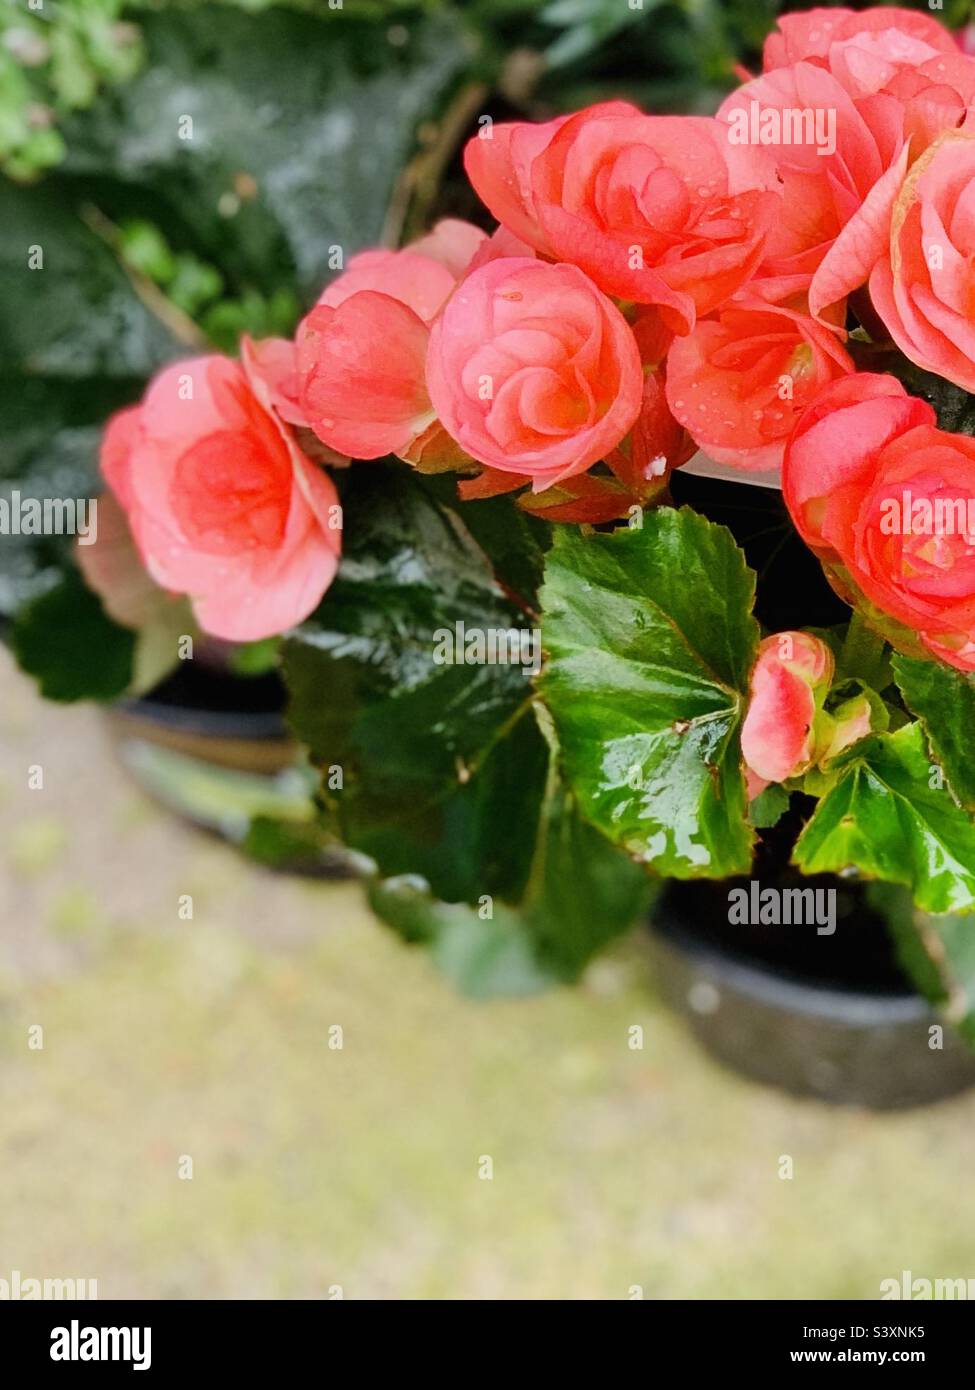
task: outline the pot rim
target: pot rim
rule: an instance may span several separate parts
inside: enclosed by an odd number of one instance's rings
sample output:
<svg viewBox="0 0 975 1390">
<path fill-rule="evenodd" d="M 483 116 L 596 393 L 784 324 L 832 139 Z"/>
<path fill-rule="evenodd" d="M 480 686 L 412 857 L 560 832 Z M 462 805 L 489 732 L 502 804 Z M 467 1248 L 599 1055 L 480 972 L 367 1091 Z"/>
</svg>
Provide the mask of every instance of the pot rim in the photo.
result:
<svg viewBox="0 0 975 1390">
<path fill-rule="evenodd" d="M 216 710 L 164 702 L 145 697 L 125 697 L 106 707 L 108 713 L 139 720 L 146 720 L 177 731 L 219 738 L 281 739 L 291 737 L 283 713 L 274 711 Z"/>
<path fill-rule="evenodd" d="M 854 988 L 847 989 L 836 985 L 806 983 L 773 966 L 760 965 L 710 943 L 702 943 L 665 908 L 651 917 L 651 931 L 666 944 L 670 944 L 727 985 L 763 1004 L 818 1018 L 860 1027 L 918 1022 L 937 1017 L 935 1007 L 918 993 L 868 992 Z"/>
</svg>

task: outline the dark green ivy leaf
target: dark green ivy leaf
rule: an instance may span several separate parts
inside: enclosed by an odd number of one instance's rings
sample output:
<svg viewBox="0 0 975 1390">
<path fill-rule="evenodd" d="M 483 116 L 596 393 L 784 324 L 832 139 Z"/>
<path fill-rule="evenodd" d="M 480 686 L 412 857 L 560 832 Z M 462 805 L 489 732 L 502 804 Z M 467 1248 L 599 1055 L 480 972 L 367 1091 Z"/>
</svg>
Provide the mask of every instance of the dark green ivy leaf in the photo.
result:
<svg viewBox="0 0 975 1390">
<path fill-rule="evenodd" d="M 76 571 L 68 571 L 58 585 L 21 608 L 12 630 L 12 646 L 21 668 L 37 679 L 42 694 L 48 699 L 65 702 L 88 699 L 106 701 L 123 694 L 132 679 L 135 635 L 112 621 L 105 613 L 99 600 L 85 585 Z"/>
</svg>

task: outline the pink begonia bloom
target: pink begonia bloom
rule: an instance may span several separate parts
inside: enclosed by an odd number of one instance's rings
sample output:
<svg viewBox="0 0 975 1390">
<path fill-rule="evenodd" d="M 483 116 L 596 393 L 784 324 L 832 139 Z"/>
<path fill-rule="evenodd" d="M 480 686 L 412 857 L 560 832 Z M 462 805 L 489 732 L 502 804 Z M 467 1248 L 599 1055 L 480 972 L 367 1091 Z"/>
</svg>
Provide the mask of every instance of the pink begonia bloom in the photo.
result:
<svg viewBox="0 0 975 1390">
<path fill-rule="evenodd" d="M 118 624 L 136 630 L 146 627 L 168 608 L 183 601 L 171 592 L 161 589 L 148 574 L 132 535 L 126 513 L 110 490 L 98 498 L 98 525 L 93 543 L 76 546 L 75 559 L 87 585 L 100 597 L 106 613 Z"/>
<path fill-rule="evenodd" d="M 469 456 L 498 470 L 531 477 L 535 492 L 583 471 L 617 446 L 637 420 L 641 410 L 643 372 L 634 335 L 617 307 L 575 266 L 520 257 L 492 260 L 464 279 L 431 330 L 426 378 L 433 407 L 444 428 Z"/>
<path fill-rule="evenodd" d="M 975 671 L 975 439 L 938 429 L 931 405 L 906 393 L 901 383 L 891 376 L 857 373 L 830 384 L 801 417 L 787 447 L 782 472 L 784 500 L 801 535 L 822 560 L 833 585 L 900 649 L 915 655 L 931 653 L 960 670 Z"/>
<path fill-rule="evenodd" d="M 972 263 L 975 256 L 975 134 L 955 131 L 944 134 L 913 166 L 895 202 L 889 236 L 869 281 L 871 300 L 898 347 L 917 365 L 975 392 L 975 286 L 972 279 Z"/>
<path fill-rule="evenodd" d="M 763 55 L 763 67 L 766 72 L 806 59 L 828 60 L 833 49 L 859 48 L 895 64 L 934 52 L 952 53 L 956 47 L 952 35 L 935 17 L 902 7 L 878 7 L 859 12 L 843 8 L 818 8 L 780 16 L 773 31 L 766 37 Z"/>
<path fill-rule="evenodd" d="M 674 416 L 713 460 L 746 470 L 773 469 L 780 466 L 785 443 L 800 413 L 829 380 L 854 371 L 854 365 L 835 332 L 799 309 L 768 301 L 747 288 L 710 318 L 699 322 L 692 333 L 673 342 L 667 361 L 667 399 Z"/>
<path fill-rule="evenodd" d="M 754 140 L 766 158 L 772 160 L 784 191 L 779 214 L 767 242 L 760 274 L 786 275 L 803 274 L 811 279 L 848 223 L 864 224 L 865 231 L 848 233 L 844 256 L 856 256 L 864 265 L 848 273 L 854 285 L 866 278 L 875 249 L 873 239 L 863 252 L 858 243 L 863 237 L 880 236 L 906 165 L 903 105 L 893 97 L 880 95 L 858 100 L 851 97 L 834 75 L 814 62 L 800 62 L 752 80 L 726 98 L 717 115 L 729 141 Z M 778 138 L 762 144 L 763 132 Z M 811 291 L 810 304 L 820 303 Z"/>
<path fill-rule="evenodd" d="M 784 186 L 783 213 L 770 237 L 765 267 L 776 273 L 803 271 L 813 276 L 808 302 L 815 317 L 865 283 L 887 240 L 894 200 L 912 162 L 944 131 L 975 124 L 975 61 L 960 51 L 953 37 L 935 18 L 896 8 L 877 8 L 861 13 L 825 9 L 783 17 L 766 44 L 764 75 L 749 82 L 725 100 L 717 116 L 723 120 L 750 118 L 753 139 L 762 120 L 816 124 L 798 140 L 784 126 L 778 139 L 771 127 L 764 137 Z"/>
<path fill-rule="evenodd" d="M 355 458 L 372 459 L 388 454 L 409 455 L 417 441 L 434 426 L 435 417 L 425 385 L 425 365 L 430 324 L 477 252 L 487 240 L 484 232 L 460 220 L 442 220 L 429 235 L 401 251 L 369 250 L 352 257 L 346 270 L 330 283 L 296 333 L 300 410 L 319 439 L 335 450 Z"/>
<path fill-rule="evenodd" d="M 492 126 L 467 142 L 464 164 L 475 190 L 502 224 L 544 256 L 579 266 L 604 293 L 638 303 L 657 305 L 671 331 L 688 332 L 698 315 L 710 312 L 741 287 L 756 268 L 780 201 L 773 167 L 764 151 L 731 145 L 726 132 L 712 117 L 647 116 L 625 101 L 609 101 L 542 125 L 519 123 Z"/>
<path fill-rule="evenodd" d="M 144 564 L 153 580 L 168 591 L 188 595 L 202 630 L 230 641 L 256 640 L 283 632 L 312 613 L 335 576 L 341 549 L 341 512 L 332 480 L 303 454 L 272 404 L 272 391 L 255 366 L 257 356 L 245 341 L 242 362 L 214 355 L 171 364 L 154 377 L 141 404 L 119 412 L 109 421 L 102 444 L 102 472 L 126 515 Z"/>
</svg>

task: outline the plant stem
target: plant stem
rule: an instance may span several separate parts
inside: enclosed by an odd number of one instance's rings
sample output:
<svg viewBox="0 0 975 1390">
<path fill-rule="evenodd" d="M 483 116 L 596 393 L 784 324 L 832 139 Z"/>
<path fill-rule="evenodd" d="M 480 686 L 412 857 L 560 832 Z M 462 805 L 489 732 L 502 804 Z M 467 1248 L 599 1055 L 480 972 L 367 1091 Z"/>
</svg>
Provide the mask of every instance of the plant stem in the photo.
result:
<svg viewBox="0 0 975 1390">
<path fill-rule="evenodd" d="M 80 218 L 90 230 L 109 246 L 136 293 L 148 309 L 168 330 L 176 340 L 195 351 L 206 350 L 208 343 L 206 336 L 193 319 L 169 299 L 149 277 L 137 271 L 125 261 L 121 254 L 119 228 L 98 208 L 92 204 L 83 204 L 79 211 Z"/>
<path fill-rule="evenodd" d="M 858 676 L 868 684 L 874 685 L 882 664 L 886 640 L 874 631 L 859 612 L 854 609 L 839 657 L 839 666 L 845 674 Z"/>
</svg>

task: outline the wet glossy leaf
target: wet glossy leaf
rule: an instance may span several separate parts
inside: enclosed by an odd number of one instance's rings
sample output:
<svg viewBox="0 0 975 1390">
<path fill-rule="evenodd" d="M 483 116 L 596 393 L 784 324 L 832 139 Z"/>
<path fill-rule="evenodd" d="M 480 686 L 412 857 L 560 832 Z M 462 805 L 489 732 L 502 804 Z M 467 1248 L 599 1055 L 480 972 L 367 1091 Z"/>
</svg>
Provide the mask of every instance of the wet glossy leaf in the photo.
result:
<svg viewBox="0 0 975 1390">
<path fill-rule="evenodd" d="M 838 766 L 837 782 L 823 798 L 795 846 L 794 861 L 805 873 L 838 872 L 853 867 L 869 878 L 877 878 L 909 888 L 918 907 L 935 914 L 975 910 L 975 827 L 970 816 L 954 802 L 949 787 L 932 785 L 930 761 L 921 726 L 913 722 L 896 731 L 862 740 Z"/>
<path fill-rule="evenodd" d="M 975 680 L 970 676 L 934 661 L 895 656 L 893 663 L 894 675 L 906 703 L 922 724 L 931 748 L 959 800 L 970 810 L 975 809 L 975 766 L 972 759 L 972 736 L 975 729 Z"/>
<path fill-rule="evenodd" d="M 548 662 L 541 689 L 555 720 L 569 782 L 585 814 L 616 843 L 660 873 L 681 877 L 719 877 L 748 870 L 754 834 L 748 824 L 738 736 L 759 629 L 751 613 L 755 578 L 727 530 L 690 511 L 665 509 L 645 516 L 642 529 L 587 536 L 560 530 L 548 559 L 543 594 L 543 636 Z"/>
<path fill-rule="evenodd" d="M 375 858 L 383 874 L 421 873 L 439 898 L 474 902 L 483 892 L 517 899 L 527 876 L 549 756 L 531 712 L 530 671 L 516 664 L 440 664 L 436 658 L 440 637 L 462 623 L 467 632 L 529 630 L 531 620 L 509 600 L 487 557 L 465 524 L 466 510 L 439 500 L 438 489 L 403 465 L 356 465 L 345 482 L 345 552 L 340 574 L 316 615 L 284 645 L 284 665 L 291 696 L 291 724 L 325 774 L 323 789 L 345 843 Z M 342 787 L 329 786 L 329 769 L 341 769 Z M 503 498 L 477 508 L 512 506 Z"/>
<path fill-rule="evenodd" d="M 594 954 L 626 930 L 648 906 L 652 888 L 644 873 L 582 818 L 573 797 L 563 788 L 554 763 L 539 819 L 530 874 L 523 898 L 515 907 L 483 900 L 477 907 L 439 902 L 413 877 L 375 884 L 369 898 L 378 914 L 408 939 L 430 944 L 438 964 L 458 986 L 473 995 L 524 993 L 557 981 L 574 981 Z"/>
</svg>

